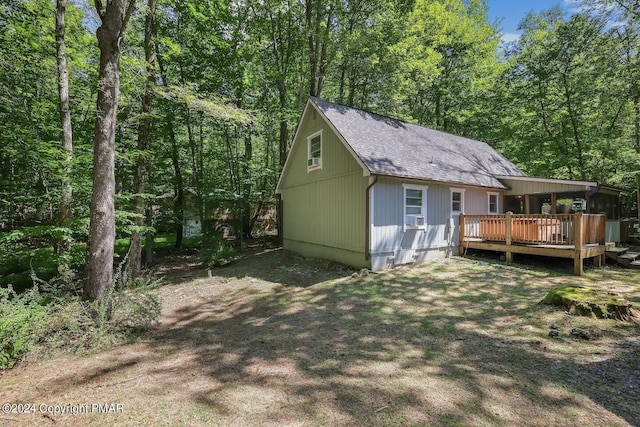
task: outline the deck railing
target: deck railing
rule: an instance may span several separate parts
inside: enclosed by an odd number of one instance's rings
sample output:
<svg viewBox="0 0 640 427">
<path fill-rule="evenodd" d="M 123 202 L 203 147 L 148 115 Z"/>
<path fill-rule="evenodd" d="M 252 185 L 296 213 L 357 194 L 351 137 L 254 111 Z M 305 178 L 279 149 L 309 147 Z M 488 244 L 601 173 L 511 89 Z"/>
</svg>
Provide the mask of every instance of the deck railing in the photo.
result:
<svg viewBox="0 0 640 427">
<path fill-rule="evenodd" d="M 589 244 L 605 245 L 606 216 L 601 214 L 537 214 L 527 215 L 507 213 L 503 215 L 460 215 L 460 243 L 472 239 L 476 240 L 505 242 L 510 245 L 514 243 L 525 244 L 574 245 L 578 247 Z"/>
</svg>

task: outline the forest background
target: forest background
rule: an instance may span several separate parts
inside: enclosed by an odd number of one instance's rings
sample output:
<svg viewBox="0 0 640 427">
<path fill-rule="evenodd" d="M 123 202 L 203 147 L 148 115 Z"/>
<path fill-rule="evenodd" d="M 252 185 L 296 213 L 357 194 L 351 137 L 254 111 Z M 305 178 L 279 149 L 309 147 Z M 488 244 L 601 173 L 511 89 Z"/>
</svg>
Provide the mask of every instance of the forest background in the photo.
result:
<svg viewBox="0 0 640 427">
<path fill-rule="evenodd" d="M 0 242 L 3 277 L 19 273 L 1 284 L 33 281 L 33 263 L 49 265 L 41 274 L 74 283 L 88 275 L 85 297 L 98 300 L 113 281 L 111 260 L 127 257 L 125 276 L 136 278 L 145 262 L 151 263 L 153 234 L 172 233 L 171 246 L 182 247 L 185 210 L 200 219 L 211 241 L 199 243 L 215 256 L 225 254 L 211 217 L 228 217 L 241 240 L 255 234 L 255 224 L 267 208 L 277 206 L 274 189 L 302 110 L 309 95 L 488 142 L 531 176 L 600 181 L 624 188 L 623 216 L 637 216 L 637 176 L 640 171 L 640 10 L 636 0 L 585 0 L 570 14 L 557 7 L 523 17 L 519 39 L 504 43 L 499 22 L 491 22 L 485 0 L 242 0 L 128 0 L 95 1 L 7 0 L 0 5 Z M 100 225 L 111 208 L 115 227 Z"/>
</svg>

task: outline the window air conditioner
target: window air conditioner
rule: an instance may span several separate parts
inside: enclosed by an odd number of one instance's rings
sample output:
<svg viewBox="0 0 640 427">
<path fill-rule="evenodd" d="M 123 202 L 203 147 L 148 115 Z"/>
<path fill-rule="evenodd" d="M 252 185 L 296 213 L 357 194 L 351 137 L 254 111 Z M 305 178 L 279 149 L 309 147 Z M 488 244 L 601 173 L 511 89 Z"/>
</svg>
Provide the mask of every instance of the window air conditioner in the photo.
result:
<svg viewBox="0 0 640 427">
<path fill-rule="evenodd" d="M 320 158 L 318 157 L 313 157 L 309 159 L 308 160 L 308 165 L 309 167 L 314 166 L 319 166 L 320 164 Z"/>
<path fill-rule="evenodd" d="M 418 215 L 418 216 L 413 217 L 412 224 L 414 226 L 424 226 L 425 224 L 425 220 L 424 216 L 422 216 Z"/>
</svg>

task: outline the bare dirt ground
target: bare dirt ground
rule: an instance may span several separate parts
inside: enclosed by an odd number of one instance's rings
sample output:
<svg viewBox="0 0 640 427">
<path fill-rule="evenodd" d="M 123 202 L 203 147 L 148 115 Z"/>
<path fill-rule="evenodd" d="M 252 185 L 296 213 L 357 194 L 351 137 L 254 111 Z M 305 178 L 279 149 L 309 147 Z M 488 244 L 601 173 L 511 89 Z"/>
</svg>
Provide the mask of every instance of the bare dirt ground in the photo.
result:
<svg viewBox="0 0 640 427">
<path fill-rule="evenodd" d="M 165 282 L 157 291 L 163 296 L 164 306 L 160 326 L 139 342 L 99 350 L 80 356 L 64 356 L 38 362 L 29 362 L 0 375 L 0 402 L 36 404 L 35 414 L 0 414 L 0 425 L 100 425 L 194 426 L 203 425 L 245 426 L 270 425 L 468 425 L 623 426 L 640 424 L 640 326 L 632 323 L 572 317 L 555 308 L 537 305 L 552 286 L 575 284 L 610 289 L 640 304 L 640 272 L 608 268 L 590 271 L 582 278 L 534 266 L 506 266 L 498 262 L 461 259 L 353 277 L 351 269 L 274 250 L 253 253 L 225 268 L 203 269 L 191 258 L 169 259 L 157 273 Z M 94 403 L 114 403 L 123 405 L 113 413 L 52 414 L 40 412 L 56 405 L 81 405 Z M 577 327 L 590 330 L 592 340 L 571 339 L 570 330 Z M 550 325 L 556 324 L 561 337 L 548 337 Z"/>
</svg>

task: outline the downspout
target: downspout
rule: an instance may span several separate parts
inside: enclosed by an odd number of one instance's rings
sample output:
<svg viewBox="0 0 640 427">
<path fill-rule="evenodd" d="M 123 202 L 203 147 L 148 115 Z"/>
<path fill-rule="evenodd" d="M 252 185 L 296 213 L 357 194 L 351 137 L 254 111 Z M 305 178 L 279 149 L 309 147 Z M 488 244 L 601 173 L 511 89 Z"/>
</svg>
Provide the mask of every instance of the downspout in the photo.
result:
<svg viewBox="0 0 640 427">
<path fill-rule="evenodd" d="M 371 259 L 370 243 L 371 225 L 371 210 L 370 201 L 371 197 L 370 192 L 372 187 L 377 183 L 378 177 L 377 175 L 373 175 L 373 181 L 367 186 L 366 191 L 366 221 L 365 238 L 365 260 L 368 261 Z"/>
</svg>

